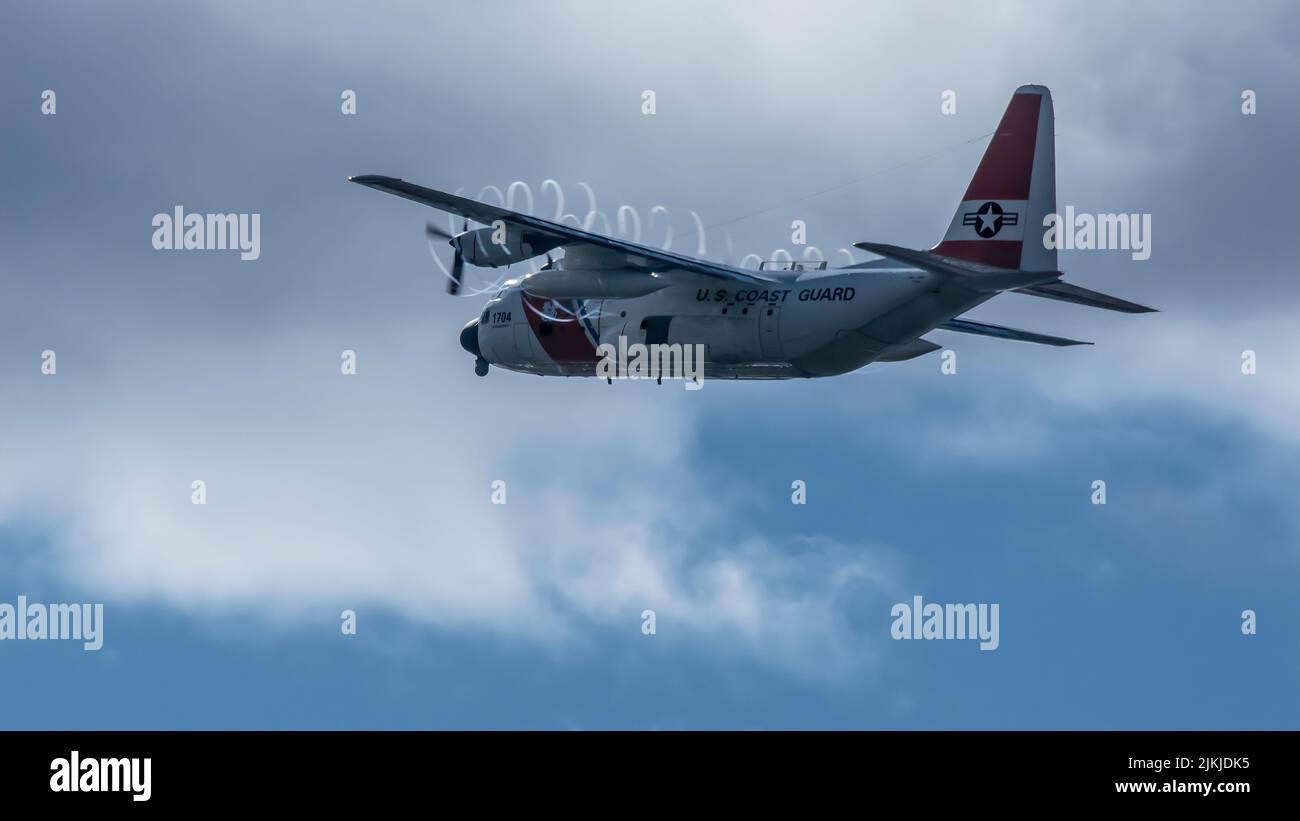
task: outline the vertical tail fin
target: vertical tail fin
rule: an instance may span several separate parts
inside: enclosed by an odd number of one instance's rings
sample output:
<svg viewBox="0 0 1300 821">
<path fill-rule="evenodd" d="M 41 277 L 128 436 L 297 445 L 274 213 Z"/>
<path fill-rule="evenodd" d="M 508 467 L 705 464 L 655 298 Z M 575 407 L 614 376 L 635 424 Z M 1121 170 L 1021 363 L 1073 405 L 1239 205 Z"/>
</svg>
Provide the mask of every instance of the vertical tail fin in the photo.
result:
<svg viewBox="0 0 1300 821">
<path fill-rule="evenodd" d="M 1028 85 L 1017 88 L 990 142 L 942 241 L 931 250 L 935 253 L 967 261 L 1026 271 L 1057 271 L 1056 250 L 1043 247 L 1043 217 L 1056 211 L 1054 148 L 1054 115 L 1050 91 L 1044 86 Z"/>
</svg>

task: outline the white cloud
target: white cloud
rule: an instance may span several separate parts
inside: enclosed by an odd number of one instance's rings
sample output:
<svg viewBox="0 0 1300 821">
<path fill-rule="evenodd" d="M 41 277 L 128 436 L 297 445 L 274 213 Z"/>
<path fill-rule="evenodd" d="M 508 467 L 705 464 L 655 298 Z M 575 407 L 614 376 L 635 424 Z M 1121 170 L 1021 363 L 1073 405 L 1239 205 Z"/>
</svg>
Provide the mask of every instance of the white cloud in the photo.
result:
<svg viewBox="0 0 1300 821">
<path fill-rule="evenodd" d="M 973 315 L 978 319 L 1096 341 L 1095 347 L 1060 349 L 934 331 L 927 337 L 958 350 L 958 373 L 942 376 L 935 355 L 907 363 L 868 366 L 874 402 L 915 407 L 916 435 L 903 443 L 920 456 L 943 465 L 956 460 L 1001 466 L 1051 456 L 1064 440 L 1077 440 L 1082 432 L 1071 426 L 1081 419 L 1102 418 L 1111 413 L 1190 415 L 1237 426 L 1241 433 L 1290 450 L 1300 446 L 1300 351 L 1295 347 L 1296 323 L 1287 311 L 1213 319 L 1167 313 L 1139 316 L 1094 314 L 1091 322 L 1085 308 L 1072 317 L 1060 309 L 995 301 Z M 1242 353 L 1248 349 L 1256 354 L 1257 373 L 1242 373 Z M 1019 313 L 1011 320 L 1006 309 L 1011 307 Z"/>
<path fill-rule="evenodd" d="M 535 380 L 499 371 L 480 381 L 459 350 L 427 359 L 408 328 L 396 327 L 358 347 L 359 375 L 338 374 L 336 343 L 326 334 L 253 340 L 222 350 L 227 366 L 194 372 L 195 350 L 117 351 L 118 366 L 83 383 L 68 361 L 56 377 L 62 393 L 22 405 L 0 473 L 0 522 L 34 521 L 54 530 L 53 570 L 98 597 L 162 604 L 196 616 L 258 614 L 294 623 L 314 614 L 379 607 L 434 628 L 482 630 L 553 646 L 595 631 L 620 630 L 639 641 L 640 613 L 654 608 L 662 633 L 818 676 L 869 667 L 873 648 L 841 618 L 836 597 L 848 587 L 879 591 L 898 585 L 888 551 L 820 542 L 794 545 L 770 542 L 718 518 L 692 474 L 692 394 L 644 385 L 607 386 L 592 380 Z M 507 480 L 507 505 L 491 505 L 488 490 L 493 479 Z M 207 505 L 191 504 L 191 481 L 206 481 Z"/>
<path fill-rule="evenodd" d="M 1280 310 L 1247 318 L 1211 319 L 1164 314 L 1148 318 L 1136 317 L 1132 323 L 1108 330 L 1095 362 L 1087 367 L 1063 367 L 1035 377 L 1032 382 L 1046 396 L 1064 405 L 1096 411 L 1115 406 L 1135 407 L 1164 403 L 1236 420 L 1266 436 L 1293 447 L 1300 445 L 1300 369 L 1293 312 Z M 1242 352 L 1253 349 L 1258 358 L 1258 372 L 1250 376 L 1242 373 Z"/>
</svg>

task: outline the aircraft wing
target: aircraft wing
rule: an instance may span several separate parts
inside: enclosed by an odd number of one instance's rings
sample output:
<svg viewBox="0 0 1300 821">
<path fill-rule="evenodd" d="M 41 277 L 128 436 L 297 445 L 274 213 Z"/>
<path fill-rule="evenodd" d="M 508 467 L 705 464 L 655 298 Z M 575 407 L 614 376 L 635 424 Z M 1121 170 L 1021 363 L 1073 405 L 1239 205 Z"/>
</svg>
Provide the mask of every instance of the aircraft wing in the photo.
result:
<svg viewBox="0 0 1300 821">
<path fill-rule="evenodd" d="M 634 267 L 645 267 L 646 274 L 680 270 L 720 279 L 759 284 L 773 281 L 742 269 L 698 259 L 624 240 L 596 234 L 580 229 L 407 182 L 400 179 L 376 175 L 349 176 L 349 181 L 398 196 L 485 224 L 499 220 L 534 233 L 562 240 L 561 245 L 588 245 L 623 254 L 632 259 Z"/>
<path fill-rule="evenodd" d="M 1052 336 L 991 324 L 956 318 L 947 321 L 937 326 L 940 329 L 985 336 L 1056 346 L 1090 345 L 1094 343 Z"/>
</svg>

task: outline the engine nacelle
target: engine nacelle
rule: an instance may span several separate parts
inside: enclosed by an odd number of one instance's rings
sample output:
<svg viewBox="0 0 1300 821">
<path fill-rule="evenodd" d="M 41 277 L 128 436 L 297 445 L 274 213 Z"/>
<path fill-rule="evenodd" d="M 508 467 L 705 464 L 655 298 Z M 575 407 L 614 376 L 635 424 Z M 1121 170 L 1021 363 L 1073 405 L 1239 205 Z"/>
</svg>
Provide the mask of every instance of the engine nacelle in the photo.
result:
<svg viewBox="0 0 1300 821">
<path fill-rule="evenodd" d="M 531 242 L 526 240 L 523 231 L 512 226 L 494 227 L 489 226 L 464 232 L 454 237 L 451 242 L 467 263 L 479 267 L 501 267 L 520 262 L 545 253 L 560 245 L 561 241 L 543 237 L 538 241 Z"/>
</svg>

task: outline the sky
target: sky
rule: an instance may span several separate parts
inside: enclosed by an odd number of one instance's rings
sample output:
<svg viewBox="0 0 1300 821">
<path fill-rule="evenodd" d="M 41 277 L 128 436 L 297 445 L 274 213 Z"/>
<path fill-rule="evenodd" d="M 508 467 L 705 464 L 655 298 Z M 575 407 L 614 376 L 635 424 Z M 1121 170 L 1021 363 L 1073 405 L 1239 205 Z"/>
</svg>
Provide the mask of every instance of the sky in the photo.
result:
<svg viewBox="0 0 1300 821">
<path fill-rule="evenodd" d="M 14 3 L 0 9 L 0 102 L 6 177 L 0 200 L 0 602 L 102 602 L 105 646 L 88 652 L 76 641 L 0 641 L 0 728 L 1295 728 L 1300 726 L 1300 350 L 1300 239 L 1300 12 L 1293 3 L 595 3 Z M 937 354 L 828 379 L 677 386 L 528 377 L 495 369 L 481 380 L 455 339 L 484 298 L 448 296 L 423 232 L 434 211 L 345 182 L 350 174 L 383 174 L 472 195 L 526 181 L 539 215 L 636 208 L 650 242 L 674 230 L 674 250 L 734 261 L 789 247 L 793 219 L 836 265 L 858 240 L 927 248 L 941 237 L 1011 92 L 1026 82 L 1048 85 L 1055 101 L 1058 205 L 1152 216 L 1151 259 L 1116 251 L 1061 251 L 1068 281 L 1161 309 L 1136 317 L 1010 294 L 976 308 L 970 317 L 1097 343 L 1065 350 L 935 331 L 959 367 L 944 375 Z M 153 249 L 151 219 L 180 205 L 190 212 L 260 213 L 261 255 Z M 927 602 L 999 604 L 1000 645 L 891 639 L 891 607 L 919 595 Z M 356 351 L 357 374 L 339 372 L 343 350 Z M 192 504 L 192 481 L 206 482 L 206 505 Z M 807 504 L 791 504 L 792 482 L 805 482 Z M 55 91 L 56 113 L 42 114 L 43 91 Z M 343 91 L 355 92 L 356 114 L 341 112 Z"/>
</svg>

